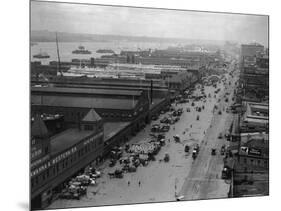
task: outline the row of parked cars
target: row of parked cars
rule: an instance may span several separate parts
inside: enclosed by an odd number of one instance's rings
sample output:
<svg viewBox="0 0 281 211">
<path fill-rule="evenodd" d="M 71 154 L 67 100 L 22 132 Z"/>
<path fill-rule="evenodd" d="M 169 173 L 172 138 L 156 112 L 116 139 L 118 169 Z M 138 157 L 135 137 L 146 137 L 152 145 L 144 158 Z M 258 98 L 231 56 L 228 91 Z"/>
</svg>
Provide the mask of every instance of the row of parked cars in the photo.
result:
<svg viewBox="0 0 281 211">
<path fill-rule="evenodd" d="M 64 199 L 75 199 L 79 200 L 82 196 L 86 195 L 87 191 L 87 186 L 93 186 L 97 185 L 96 179 L 100 177 L 101 176 L 101 172 L 96 170 L 96 169 L 91 167 L 87 167 L 84 172 L 85 173 L 76 176 L 71 179 L 66 186 L 62 191 L 59 196 L 59 198 Z"/>
</svg>

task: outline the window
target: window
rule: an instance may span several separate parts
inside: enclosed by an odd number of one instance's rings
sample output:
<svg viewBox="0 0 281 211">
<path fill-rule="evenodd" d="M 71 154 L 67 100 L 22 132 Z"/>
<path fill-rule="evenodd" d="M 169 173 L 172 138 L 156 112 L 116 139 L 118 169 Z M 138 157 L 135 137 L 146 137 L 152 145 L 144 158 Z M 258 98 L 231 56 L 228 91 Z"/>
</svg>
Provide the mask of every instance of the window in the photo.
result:
<svg viewBox="0 0 281 211">
<path fill-rule="evenodd" d="M 36 143 L 36 139 L 33 138 L 31 142 L 32 145 L 35 145 Z"/>
<path fill-rule="evenodd" d="M 38 175 L 35 179 L 35 184 L 38 185 Z"/>
<path fill-rule="evenodd" d="M 48 146 L 46 147 L 45 148 L 45 154 L 48 154 L 49 150 Z"/>
<path fill-rule="evenodd" d="M 56 171 L 58 174 L 59 170 L 59 163 L 57 163 L 56 166 Z"/>
<path fill-rule="evenodd" d="M 42 174 L 43 182 L 45 179 L 45 173 Z"/>
<path fill-rule="evenodd" d="M 93 125 L 88 125 L 88 124 L 84 126 L 85 130 L 93 130 Z"/>
<path fill-rule="evenodd" d="M 31 188 L 35 187 L 34 186 L 34 179 L 31 179 Z"/>
<path fill-rule="evenodd" d="M 103 142 L 103 138 L 99 138 L 98 141 L 98 145 L 101 145 Z"/>
</svg>

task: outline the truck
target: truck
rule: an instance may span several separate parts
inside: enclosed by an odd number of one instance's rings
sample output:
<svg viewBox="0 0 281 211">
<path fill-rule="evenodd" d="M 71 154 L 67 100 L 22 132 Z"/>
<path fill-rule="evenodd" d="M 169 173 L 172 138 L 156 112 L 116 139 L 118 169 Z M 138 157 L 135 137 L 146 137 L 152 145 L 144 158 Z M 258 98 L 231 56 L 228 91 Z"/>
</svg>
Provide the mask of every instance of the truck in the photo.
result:
<svg viewBox="0 0 281 211">
<path fill-rule="evenodd" d="M 192 152 L 192 158 L 195 159 L 196 159 L 199 153 L 199 149 L 200 150 L 198 143 L 194 148 Z"/>
</svg>

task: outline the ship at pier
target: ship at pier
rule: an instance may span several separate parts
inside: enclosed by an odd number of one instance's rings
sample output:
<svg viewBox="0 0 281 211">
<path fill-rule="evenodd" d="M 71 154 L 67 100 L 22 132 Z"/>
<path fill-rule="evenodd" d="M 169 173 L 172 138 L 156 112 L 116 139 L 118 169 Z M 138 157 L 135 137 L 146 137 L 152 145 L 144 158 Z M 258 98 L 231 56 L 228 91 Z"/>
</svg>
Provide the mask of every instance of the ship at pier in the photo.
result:
<svg viewBox="0 0 281 211">
<path fill-rule="evenodd" d="M 91 54 L 91 52 L 92 51 L 86 50 L 84 46 L 81 45 L 77 47 L 79 48 L 71 52 L 74 54 Z"/>
</svg>

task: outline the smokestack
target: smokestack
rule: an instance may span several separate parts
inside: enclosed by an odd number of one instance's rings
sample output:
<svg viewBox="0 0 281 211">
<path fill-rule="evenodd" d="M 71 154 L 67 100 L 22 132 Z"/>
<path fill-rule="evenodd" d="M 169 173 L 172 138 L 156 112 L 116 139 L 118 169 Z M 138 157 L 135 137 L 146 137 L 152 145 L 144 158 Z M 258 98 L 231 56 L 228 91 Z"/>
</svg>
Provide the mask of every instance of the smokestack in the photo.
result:
<svg viewBox="0 0 281 211">
<path fill-rule="evenodd" d="M 153 94 L 153 80 L 151 80 L 150 94 L 150 102 L 152 105 L 152 101 L 153 97 L 152 98 Z"/>
</svg>

